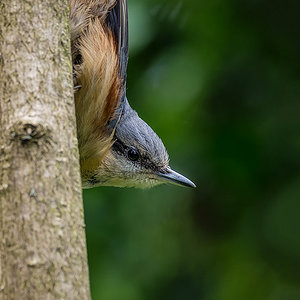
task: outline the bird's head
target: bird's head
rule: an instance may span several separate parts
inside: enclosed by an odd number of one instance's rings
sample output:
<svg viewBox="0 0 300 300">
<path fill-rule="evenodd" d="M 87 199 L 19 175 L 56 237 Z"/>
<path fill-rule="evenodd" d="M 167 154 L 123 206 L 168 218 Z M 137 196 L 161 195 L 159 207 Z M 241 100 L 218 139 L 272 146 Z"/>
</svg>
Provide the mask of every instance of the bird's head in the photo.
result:
<svg viewBox="0 0 300 300">
<path fill-rule="evenodd" d="M 147 188 L 164 183 L 171 183 L 184 186 L 195 187 L 193 182 L 176 172 L 169 167 L 169 158 L 164 145 L 161 140 L 148 124 L 146 124 L 130 106 L 126 100 L 123 111 L 115 129 L 113 146 L 108 151 L 95 173 L 90 176 L 83 181 L 83 187 L 86 188 L 97 186 L 106 186 L 129 187 Z"/>
</svg>

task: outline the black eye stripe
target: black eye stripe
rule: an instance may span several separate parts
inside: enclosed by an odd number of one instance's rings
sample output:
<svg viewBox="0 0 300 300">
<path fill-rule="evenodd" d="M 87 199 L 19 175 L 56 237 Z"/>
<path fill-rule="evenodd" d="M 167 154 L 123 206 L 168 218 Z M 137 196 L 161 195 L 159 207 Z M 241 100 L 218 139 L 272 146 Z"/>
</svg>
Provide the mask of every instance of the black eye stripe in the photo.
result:
<svg viewBox="0 0 300 300">
<path fill-rule="evenodd" d="M 155 164 L 148 159 L 144 160 L 143 161 L 143 167 L 147 169 L 152 169 L 150 170 L 156 171 L 160 169 L 156 166 L 155 165 Z"/>
<path fill-rule="evenodd" d="M 125 151 L 127 147 L 119 140 L 116 140 L 113 145 L 112 148 L 115 151 L 120 154 L 125 154 Z"/>
<path fill-rule="evenodd" d="M 117 139 L 114 143 L 112 147 L 113 150 L 119 154 L 121 154 L 127 156 L 130 160 L 135 161 L 139 159 L 140 157 L 139 151 L 134 148 L 129 147 L 124 144 L 121 140 Z"/>
<path fill-rule="evenodd" d="M 124 144 L 121 140 L 117 139 L 116 139 L 111 149 L 120 155 L 123 155 L 133 162 L 135 162 L 139 161 L 142 167 L 149 169 L 156 170 L 157 168 L 146 153 L 143 155 L 135 148 L 129 147 Z"/>
</svg>

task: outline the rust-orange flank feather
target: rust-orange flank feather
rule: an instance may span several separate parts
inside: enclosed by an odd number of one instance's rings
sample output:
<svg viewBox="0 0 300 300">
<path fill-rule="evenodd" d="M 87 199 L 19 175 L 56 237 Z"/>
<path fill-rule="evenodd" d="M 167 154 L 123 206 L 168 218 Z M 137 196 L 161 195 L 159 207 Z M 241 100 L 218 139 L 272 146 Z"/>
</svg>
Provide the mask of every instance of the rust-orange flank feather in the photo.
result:
<svg viewBox="0 0 300 300">
<path fill-rule="evenodd" d="M 70 0 L 70 7 L 71 33 L 73 66 L 74 72 L 74 85 L 79 87 L 75 94 L 75 99 L 78 137 L 80 154 L 82 177 L 89 176 L 99 165 L 112 144 L 113 132 L 106 127 L 107 123 L 113 117 L 119 101 L 122 87 L 122 83 L 118 72 L 119 60 L 117 50 L 117 43 L 111 31 L 106 25 L 105 21 L 106 15 L 110 9 L 114 6 L 116 1 L 104 1 Z"/>
</svg>

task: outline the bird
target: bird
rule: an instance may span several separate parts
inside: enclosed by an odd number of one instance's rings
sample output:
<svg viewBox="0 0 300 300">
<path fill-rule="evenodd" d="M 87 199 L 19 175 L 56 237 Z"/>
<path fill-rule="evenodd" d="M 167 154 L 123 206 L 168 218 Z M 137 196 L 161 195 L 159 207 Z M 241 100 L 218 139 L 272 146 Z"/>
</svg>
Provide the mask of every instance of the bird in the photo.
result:
<svg viewBox="0 0 300 300">
<path fill-rule="evenodd" d="M 195 187 L 194 183 L 187 178 L 171 169 L 167 151 L 162 141 L 149 125 L 139 117 L 136 111 L 131 108 L 126 95 L 126 84 L 128 57 L 128 13 L 127 0 L 69 0 L 72 63 L 73 67 L 74 94 L 82 185 L 83 189 L 101 186 L 149 188 L 164 183 L 170 183 L 190 187 Z"/>
</svg>

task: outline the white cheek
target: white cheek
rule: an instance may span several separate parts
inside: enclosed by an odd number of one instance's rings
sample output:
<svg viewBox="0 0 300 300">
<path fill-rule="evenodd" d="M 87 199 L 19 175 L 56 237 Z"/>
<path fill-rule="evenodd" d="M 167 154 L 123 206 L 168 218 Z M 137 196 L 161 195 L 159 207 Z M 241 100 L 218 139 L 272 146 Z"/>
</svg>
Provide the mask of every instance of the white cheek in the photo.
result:
<svg viewBox="0 0 300 300">
<path fill-rule="evenodd" d="M 154 175 L 149 171 L 143 170 L 139 162 L 132 162 L 128 160 L 125 156 L 121 155 L 111 155 L 105 162 L 106 167 L 102 170 L 99 170 L 99 177 L 103 179 L 102 183 L 98 185 L 121 187 L 149 188 L 162 183 L 159 180 L 155 179 L 155 175 Z"/>
<path fill-rule="evenodd" d="M 117 163 L 115 166 L 116 171 L 118 168 L 119 170 L 119 172 L 125 177 L 133 177 L 142 170 L 139 162 L 133 162 L 127 159 L 128 158 L 122 155 L 119 159 L 115 160 L 115 163 Z"/>
<path fill-rule="evenodd" d="M 131 173 L 133 175 L 139 172 L 140 171 L 140 167 L 135 164 L 129 163 L 127 165 L 126 163 L 123 167 L 123 169 L 124 173 L 129 175 L 129 177 Z"/>
</svg>

